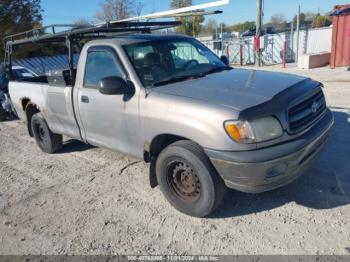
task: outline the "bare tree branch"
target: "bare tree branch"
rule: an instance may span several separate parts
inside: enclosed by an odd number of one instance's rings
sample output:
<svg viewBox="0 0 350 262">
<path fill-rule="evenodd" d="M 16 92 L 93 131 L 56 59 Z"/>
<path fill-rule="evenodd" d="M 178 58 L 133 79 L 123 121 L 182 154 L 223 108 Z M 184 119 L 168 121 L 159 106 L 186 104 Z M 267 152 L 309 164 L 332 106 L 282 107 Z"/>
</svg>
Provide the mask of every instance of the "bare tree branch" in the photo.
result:
<svg viewBox="0 0 350 262">
<path fill-rule="evenodd" d="M 144 6 L 143 2 L 139 1 L 138 1 L 135 6 L 136 11 L 136 15 L 139 16 L 141 16 Z"/>
<path fill-rule="evenodd" d="M 124 19 L 129 17 L 133 15 L 135 15 L 134 6 L 135 8 L 135 1 L 133 0 L 105 0 L 105 1 L 101 6 L 101 10 L 97 12 L 95 16 L 97 20 L 104 22 L 105 21 L 110 21 Z"/>
</svg>

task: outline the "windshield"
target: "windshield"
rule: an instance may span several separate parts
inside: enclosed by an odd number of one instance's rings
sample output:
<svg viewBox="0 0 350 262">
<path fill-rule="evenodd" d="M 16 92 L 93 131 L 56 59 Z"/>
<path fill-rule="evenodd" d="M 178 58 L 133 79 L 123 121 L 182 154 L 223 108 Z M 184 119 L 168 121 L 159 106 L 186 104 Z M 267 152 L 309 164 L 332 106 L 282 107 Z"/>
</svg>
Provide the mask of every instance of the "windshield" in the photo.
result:
<svg viewBox="0 0 350 262">
<path fill-rule="evenodd" d="M 194 39 L 178 39 L 174 40 L 163 40 L 151 41 L 123 46 L 128 55 L 130 60 L 134 67 L 144 86 L 147 87 L 155 86 L 165 84 L 176 81 L 182 81 L 191 78 L 204 76 L 205 74 L 217 72 L 221 70 L 225 70 L 227 67 L 216 55 L 201 43 Z"/>
</svg>

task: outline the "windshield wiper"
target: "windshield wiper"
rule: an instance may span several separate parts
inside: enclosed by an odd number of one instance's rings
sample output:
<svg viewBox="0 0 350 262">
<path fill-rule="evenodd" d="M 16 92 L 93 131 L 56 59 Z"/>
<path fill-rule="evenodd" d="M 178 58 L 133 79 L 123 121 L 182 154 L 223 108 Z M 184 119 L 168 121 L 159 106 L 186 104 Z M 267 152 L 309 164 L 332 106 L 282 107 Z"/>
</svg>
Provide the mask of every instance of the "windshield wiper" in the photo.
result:
<svg viewBox="0 0 350 262">
<path fill-rule="evenodd" d="M 231 70 L 233 68 L 226 66 L 228 67 L 216 67 L 212 68 L 209 70 L 202 73 L 196 74 L 178 75 L 172 76 L 156 82 L 151 85 L 154 87 L 172 83 L 178 82 L 190 79 L 194 79 L 204 77 L 209 74 L 215 73 L 227 70 Z"/>
<path fill-rule="evenodd" d="M 204 76 L 210 74 L 216 73 L 218 72 L 227 71 L 232 69 L 232 68 L 228 66 L 226 67 L 216 67 L 212 68 L 209 70 L 203 73 Z"/>
<path fill-rule="evenodd" d="M 183 81 L 189 79 L 199 78 L 205 76 L 202 74 L 191 74 L 189 75 L 184 75 L 172 76 L 156 82 L 151 85 L 154 87 L 163 85 L 178 82 Z"/>
</svg>

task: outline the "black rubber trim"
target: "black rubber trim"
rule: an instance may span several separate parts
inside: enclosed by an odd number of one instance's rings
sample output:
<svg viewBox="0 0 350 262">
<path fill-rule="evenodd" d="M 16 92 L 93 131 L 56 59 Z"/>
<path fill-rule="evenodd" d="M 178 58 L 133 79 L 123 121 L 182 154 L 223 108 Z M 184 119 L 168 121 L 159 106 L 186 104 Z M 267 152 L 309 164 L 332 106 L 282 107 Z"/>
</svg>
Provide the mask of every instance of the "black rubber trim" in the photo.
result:
<svg viewBox="0 0 350 262">
<path fill-rule="evenodd" d="M 299 98 L 302 97 L 311 92 L 312 89 L 320 89 L 322 86 L 322 84 L 309 78 L 291 86 L 283 91 L 277 94 L 271 99 L 263 103 L 247 109 L 243 110 L 239 115 L 239 119 L 244 120 L 248 120 L 267 116 L 271 116 L 271 112 L 278 113 L 286 112 L 286 108 L 290 103 Z"/>
</svg>

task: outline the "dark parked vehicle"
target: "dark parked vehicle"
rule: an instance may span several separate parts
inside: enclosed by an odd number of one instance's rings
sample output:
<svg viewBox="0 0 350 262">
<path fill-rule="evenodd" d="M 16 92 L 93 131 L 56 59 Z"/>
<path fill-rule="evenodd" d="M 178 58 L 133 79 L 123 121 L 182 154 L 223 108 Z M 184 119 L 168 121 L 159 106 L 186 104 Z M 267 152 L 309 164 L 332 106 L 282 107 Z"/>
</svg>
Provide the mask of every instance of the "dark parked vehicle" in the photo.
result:
<svg viewBox="0 0 350 262">
<path fill-rule="evenodd" d="M 0 66 L 0 122 L 1 122 L 7 119 L 8 115 L 7 106 L 7 102 L 8 84 L 9 80 L 4 66 Z"/>
<path fill-rule="evenodd" d="M 8 70 L 4 66 L 0 65 L 0 122 L 17 117 L 15 110 L 12 105 L 12 103 L 8 92 L 9 76 Z M 37 75 L 36 74 L 25 68 L 18 66 L 13 66 L 12 71 L 13 79 L 20 79 L 24 77 L 34 77 Z"/>
<path fill-rule="evenodd" d="M 241 37 L 245 37 L 254 36 L 256 35 L 256 29 L 253 29 L 246 31 L 241 34 Z M 276 32 L 276 30 L 272 27 L 268 27 L 263 30 L 262 35 L 273 34 L 277 33 Z"/>
</svg>

